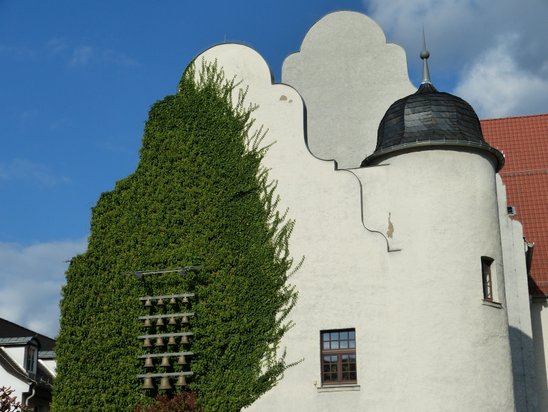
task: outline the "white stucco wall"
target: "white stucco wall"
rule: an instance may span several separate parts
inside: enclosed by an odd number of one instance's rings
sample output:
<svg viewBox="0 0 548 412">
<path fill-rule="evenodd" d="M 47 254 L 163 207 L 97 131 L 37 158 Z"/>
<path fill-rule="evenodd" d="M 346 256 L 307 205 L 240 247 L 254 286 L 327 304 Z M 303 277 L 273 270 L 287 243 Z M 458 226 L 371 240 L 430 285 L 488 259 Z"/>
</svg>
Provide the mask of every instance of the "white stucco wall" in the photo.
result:
<svg viewBox="0 0 548 412">
<path fill-rule="evenodd" d="M 24 370 L 25 366 L 24 364 L 25 358 L 25 348 L 26 347 L 23 346 L 19 347 L 5 347 L 3 348 L 5 352 L 9 354 L 12 359 L 16 362 L 18 366 Z"/>
<path fill-rule="evenodd" d="M 244 46 L 229 44 L 209 49 L 198 58 L 218 62 L 228 76 L 243 80 L 242 88 L 249 84 L 248 101 L 260 105 L 254 113 L 257 126 L 263 125 L 269 130 L 265 143 L 275 142 L 263 160 L 277 183 L 281 209 L 289 208 L 289 217 L 297 221 L 289 246 L 296 259 L 305 255 L 304 265 L 292 279 L 299 293 L 299 301 L 290 315 L 295 324 L 283 341 L 289 362 L 301 360 L 299 364 L 287 370 L 282 381 L 248 409 L 255 411 L 322 411 L 342 410 L 471 411 L 478 410 L 513 411 L 513 397 L 506 310 L 482 304 L 480 256 L 494 257 L 497 274 L 502 272 L 493 165 L 480 156 L 456 152 L 436 157 L 434 152 L 415 153 L 384 166 L 350 171 L 334 169 L 334 163 L 319 160 L 311 155 L 305 144 L 303 104 L 296 90 L 284 85 L 272 85 L 268 66 L 256 52 Z M 356 328 L 358 385 L 336 391 L 321 389 L 320 364 L 320 330 Z M 386 236 L 367 230 L 362 223 L 362 212 L 367 222 L 368 210 L 376 210 L 381 219 L 377 229 L 386 232 L 388 210 L 394 226 L 393 243 L 402 248 L 400 252 L 387 252 Z M 497 277 L 498 299 L 505 305 L 503 275 Z M 377 191 L 367 186 L 367 176 L 375 176 Z M 446 179 L 458 185 L 448 192 Z M 366 195 L 363 209 L 360 176 Z M 462 189 L 471 195 L 462 197 Z M 446 209 L 436 213 L 437 206 Z"/>
<path fill-rule="evenodd" d="M 11 387 L 15 392 L 11 395 L 16 397 L 19 402 L 23 402 L 23 394 L 29 391 L 29 383 L 23 381 L 15 377 L 0 367 L 0 386 L 4 386 Z M 19 367 L 21 368 L 21 372 L 25 374 L 23 361 L 24 363 L 25 347 L 3 347 L 4 351 L 11 357 L 12 361 L 16 362 Z"/>
<path fill-rule="evenodd" d="M 548 410 L 548 349 L 548 302 L 544 299 L 533 299 L 531 307 L 535 356 L 535 368 L 538 393 L 539 411 L 544 411 Z"/>
<path fill-rule="evenodd" d="M 406 335 L 404 349 L 395 346 L 388 356 L 392 361 L 384 366 L 391 369 L 394 385 L 406 389 L 396 394 L 402 406 L 407 398 L 409 410 L 425 410 L 476 410 L 511 411 L 514 405 L 504 288 L 502 257 L 493 164 L 489 159 L 477 154 L 451 150 L 427 150 L 394 156 L 373 167 L 355 170 L 364 186 L 364 216 L 368 226 L 390 235 L 391 248 L 402 251 L 389 253 L 390 264 L 385 274 L 392 284 L 392 294 L 399 297 L 391 305 L 395 313 L 384 321 L 391 326 L 393 335 L 380 335 L 388 341 L 400 342 Z M 481 256 L 494 258 L 493 269 L 495 287 L 494 299 L 502 304 L 500 308 L 483 302 Z M 399 373 L 396 365 L 406 365 Z"/>
<path fill-rule="evenodd" d="M 538 392 L 536 378 L 536 364 L 541 363 L 535 360 L 531 314 L 531 308 L 528 287 L 527 271 L 525 258 L 526 246 L 524 239 L 522 226 L 516 219 L 520 216 L 512 217 L 507 214 L 507 206 L 506 189 L 499 174 L 497 176 L 497 193 L 501 233 L 501 241 L 503 249 L 503 258 L 510 343 L 511 348 L 515 399 L 517 412 L 531 412 L 548 410 L 548 405 L 544 405 L 539 410 L 538 399 Z"/>
<path fill-rule="evenodd" d="M 341 11 L 329 14 L 314 24 L 306 35 L 299 51 L 287 57 L 283 65 L 282 81 L 296 88 L 304 100 L 307 111 L 307 129 L 308 147 L 313 154 L 321 159 L 336 160 L 339 168 L 359 167 L 362 160 L 375 150 L 378 124 L 389 106 L 398 99 L 416 91 L 408 77 L 405 52 L 399 45 L 388 43 L 382 30 L 374 21 L 364 14 L 346 11 Z"/>
<path fill-rule="evenodd" d="M 278 192 L 281 198 L 280 209 L 289 208 L 289 217 L 297 222 L 289 245 L 296 260 L 305 255 L 305 261 L 301 269 L 292 279 L 299 292 L 299 301 L 290 316 L 296 325 L 287 335 L 283 343 L 287 350 L 288 362 L 302 360 L 299 364 L 289 369 L 278 386 L 264 396 L 250 409 L 260 411 L 309 411 L 334 410 L 343 403 L 349 410 L 359 410 L 366 394 L 377 396 L 364 385 L 360 391 L 325 393 L 317 391 L 320 385 L 319 350 L 319 334 L 322 329 L 355 327 L 357 335 L 358 353 L 359 382 L 363 381 L 372 361 L 367 349 L 369 320 L 364 314 L 364 304 L 373 312 L 380 313 L 385 297 L 369 284 L 382 283 L 383 259 L 368 259 L 367 254 L 379 254 L 386 250 L 384 239 L 380 235 L 369 234 L 361 224 L 361 202 L 358 182 L 354 175 L 345 171 L 335 172 L 333 163 L 316 159 L 308 151 L 304 143 L 304 112 L 301 98 L 293 88 L 283 85 L 271 85 L 268 67 L 259 55 L 249 48 L 238 45 L 223 45 L 206 51 L 203 55 L 209 61 L 217 60 L 229 78 L 235 75 L 250 85 L 247 98 L 260 106 L 254 113 L 257 125 L 263 125 L 269 129 L 265 144 L 275 142 L 268 152 L 263 163 L 271 169 L 271 177 L 278 181 Z M 369 272 L 374 276 L 369 278 L 364 275 Z"/>
<path fill-rule="evenodd" d="M 43 366 L 48 369 L 50 373 L 54 376 L 56 376 L 56 360 L 52 359 L 39 359 L 38 362 Z"/>
<path fill-rule="evenodd" d="M 23 393 L 29 390 L 29 385 L 16 378 L 12 375 L 6 372 L 4 369 L 0 368 L 0 386 L 11 387 L 9 388 L 15 389 L 11 396 L 15 396 L 18 402 L 23 402 Z"/>
</svg>

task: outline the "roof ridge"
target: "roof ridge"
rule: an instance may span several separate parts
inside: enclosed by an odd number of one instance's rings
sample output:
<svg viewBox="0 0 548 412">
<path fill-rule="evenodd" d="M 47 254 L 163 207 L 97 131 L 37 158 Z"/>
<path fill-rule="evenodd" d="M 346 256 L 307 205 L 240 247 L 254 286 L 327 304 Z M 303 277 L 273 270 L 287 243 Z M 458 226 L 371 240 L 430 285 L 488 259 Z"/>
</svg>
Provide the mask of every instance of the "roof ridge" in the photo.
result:
<svg viewBox="0 0 548 412">
<path fill-rule="evenodd" d="M 513 119 L 525 118 L 540 117 L 548 117 L 548 113 L 540 113 L 538 114 L 521 115 L 513 116 L 508 116 L 504 117 L 492 118 L 480 119 L 481 122 L 500 121 L 500 120 Z"/>
<path fill-rule="evenodd" d="M 546 168 L 541 168 L 537 169 L 522 169 L 506 172 L 500 172 L 501 176 L 506 176 L 510 177 L 528 175 L 535 175 L 548 174 L 548 169 Z"/>
</svg>

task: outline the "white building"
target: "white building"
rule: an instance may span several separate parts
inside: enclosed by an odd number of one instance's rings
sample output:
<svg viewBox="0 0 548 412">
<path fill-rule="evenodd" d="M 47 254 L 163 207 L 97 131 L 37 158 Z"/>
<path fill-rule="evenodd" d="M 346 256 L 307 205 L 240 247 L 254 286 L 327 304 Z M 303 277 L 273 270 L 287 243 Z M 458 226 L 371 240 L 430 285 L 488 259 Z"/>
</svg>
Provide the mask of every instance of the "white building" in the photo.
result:
<svg viewBox="0 0 548 412">
<path fill-rule="evenodd" d="M 538 406 L 525 256 L 526 246 L 520 224 L 507 215 L 505 187 L 498 173 L 505 161 L 501 153 L 484 142 L 478 118 L 468 104 L 457 97 L 436 91 L 426 72 L 418 92 L 408 79 L 404 50 L 387 42 L 381 28 L 365 15 L 352 12 L 336 12 L 325 17 L 310 29 L 299 51 L 286 58 L 282 75 L 284 84 L 272 84 L 269 66 L 252 48 L 236 44 L 217 45 L 196 58 L 217 62 L 228 78 L 236 77 L 248 89 L 247 100 L 260 106 L 254 113 L 256 124 L 268 128 L 267 143 L 275 142 L 263 161 L 277 182 L 282 206 L 296 222 L 290 245 L 294 257 L 305 256 L 304 265 L 292 279 L 300 295 L 291 315 L 294 326 L 283 340 L 288 362 L 301 361 L 287 370 L 281 382 L 248 409 L 255 411 L 525 411 L 548 410 L 548 406 Z"/>
<path fill-rule="evenodd" d="M 55 341 L 45 336 L 8 321 L 0 318 L 0 386 L 8 387 L 14 390 L 11 396 L 15 396 L 18 402 L 31 408 L 30 410 L 37 412 L 48 412 L 51 399 L 51 387 L 55 374 L 55 362 L 53 348 Z"/>
</svg>

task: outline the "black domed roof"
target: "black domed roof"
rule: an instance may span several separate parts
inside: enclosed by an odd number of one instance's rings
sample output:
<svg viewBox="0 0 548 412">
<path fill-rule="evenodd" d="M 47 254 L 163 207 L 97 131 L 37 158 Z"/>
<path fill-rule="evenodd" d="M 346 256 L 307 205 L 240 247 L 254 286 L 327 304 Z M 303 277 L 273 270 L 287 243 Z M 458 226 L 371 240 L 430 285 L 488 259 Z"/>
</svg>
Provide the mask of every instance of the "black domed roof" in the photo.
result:
<svg viewBox="0 0 548 412">
<path fill-rule="evenodd" d="M 496 163 L 497 172 L 504 165 L 504 158 L 502 154 L 484 141 L 478 117 L 472 107 L 464 100 L 451 94 L 437 91 L 429 81 L 423 83 L 415 93 L 399 100 L 392 104 L 385 114 L 379 125 L 376 151 L 362 162 L 361 167 L 374 164 L 387 157 L 407 151 L 442 148 L 465 149 L 483 152 L 493 157 Z"/>
</svg>

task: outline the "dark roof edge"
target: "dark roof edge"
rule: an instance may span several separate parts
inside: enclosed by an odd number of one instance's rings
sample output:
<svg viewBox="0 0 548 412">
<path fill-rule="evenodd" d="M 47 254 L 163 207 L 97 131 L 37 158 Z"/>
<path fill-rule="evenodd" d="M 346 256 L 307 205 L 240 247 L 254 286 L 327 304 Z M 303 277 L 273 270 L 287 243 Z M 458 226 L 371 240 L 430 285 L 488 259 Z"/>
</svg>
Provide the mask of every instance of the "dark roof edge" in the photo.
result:
<svg viewBox="0 0 548 412">
<path fill-rule="evenodd" d="M 34 341 L 40 349 L 40 345 L 41 346 L 39 341 L 36 337 L 32 336 L 23 336 L 21 337 L 16 337 L 0 338 L 0 346 L 26 346 L 29 342 Z"/>
<path fill-rule="evenodd" d="M 10 321 L 4 318 L 0 318 L 0 329 L 2 333 L 0 333 L 0 337 L 11 337 L 32 336 L 36 337 L 44 350 L 48 350 L 52 349 L 55 345 L 55 339 L 29 329 L 25 327 Z"/>
<path fill-rule="evenodd" d="M 474 142 L 456 141 L 444 140 L 446 141 L 432 140 L 406 143 L 393 146 L 383 150 L 381 149 L 376 151 L 361 162 L 361 167 L 373 165 L 382 160 L 395 155 L 414 151 L 438 149 L 457 149 L 484 153 L 490 155 L 495 161 L 495 169 L 497 173 L 504 165 L 505 161 L 504 156 L 501 152 L 487 144 L 481 144 Z"/>
<path fill-rule="evenodd" d="M 54 360 L 56 357 L 55 351 L 44 351 L 40 350 L 38 353 L 38 358 L 42 360 Z"/>
</svg>

